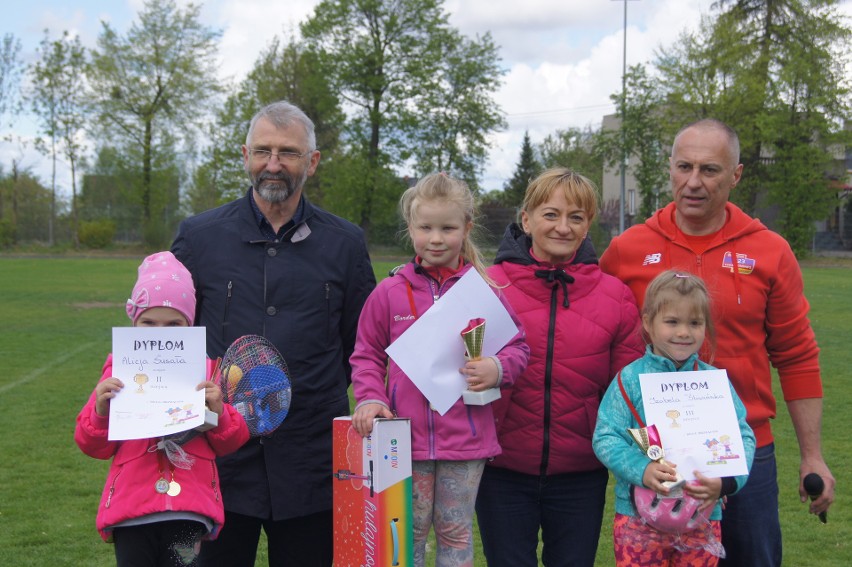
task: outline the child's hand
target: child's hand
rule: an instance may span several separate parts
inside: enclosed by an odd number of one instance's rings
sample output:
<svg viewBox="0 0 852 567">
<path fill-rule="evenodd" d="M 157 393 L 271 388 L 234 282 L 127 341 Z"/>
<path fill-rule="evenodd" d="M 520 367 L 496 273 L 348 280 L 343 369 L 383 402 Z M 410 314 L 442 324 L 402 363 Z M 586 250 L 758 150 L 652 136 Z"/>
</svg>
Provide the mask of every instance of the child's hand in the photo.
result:
<svg viewBox="0 0 852 567">
<path fill-rule="evenodd" d="M 393 413 L 384 405 L 377 403 L 366 403 L 355 410 L 352 419 L 352 425 L 361 436 L 365 437 L 371 433 L 373 425 L 373 420 L 376 416 L 387 418 L 394 418 Z"/>
<path fill-rule="evenodd" d="M 643 485 L 648 488 L 662 495 L 668 495 L 670 489 L 662 484 L 665 482 L 672 482 L 677 480 L 676 464 L 665 461 L 653 461 L 647 465 L 643 475 Z"/>
<path fill-rule="evenodd" d="M 699 508 L 699 512 L 715 505 L 721 494 L 722 486 L 722 478 L 716 478 L 706 477 L 697 471 L 694 471 L 696 481 L 686 483 L 683 488 L 685 492 L 694 498 L 703 501 Z"/>
<path fill-rule="evenodd" d="M 109 403 L 124 386 L 122 381 L 115 377 L 111 377 L 97 384 L 95 391 L 96 399 L 95 410 L 98 416 L 107 416 L 109 412 Z"/>
<path fill-rule="evenodd" d="M 215 383 L 211 381 L 203 381 L 196 388 L 197 391 L 203 389 L 205 390 L 205 403 L 208 409 L 209 409 L 218 415 L 221 415 L 223 411 L 223 396 L 221 388 Z"/>
<path fill-rule="evenodd" d="M 459 371 L 466 376 L 466 381 L 468 385 L 468 390 L 473 391 L 483 391 L 495 387 L 497 384 L 499 373 L 496 362 L 490 356 L 479 360 L 467 361 L 464 367 Z"/>
</svg>

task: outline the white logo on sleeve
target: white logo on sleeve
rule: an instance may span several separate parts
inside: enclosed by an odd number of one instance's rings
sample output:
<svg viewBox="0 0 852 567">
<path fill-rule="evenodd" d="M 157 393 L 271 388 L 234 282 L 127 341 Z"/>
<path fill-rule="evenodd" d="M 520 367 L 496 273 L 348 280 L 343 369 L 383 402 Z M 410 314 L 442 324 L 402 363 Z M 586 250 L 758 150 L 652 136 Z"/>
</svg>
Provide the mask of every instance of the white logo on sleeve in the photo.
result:
<svg viewBox="0 0 852 567">
<path fill-rule="evenodd" d="M 661 253 L 654 253 L 646 255 L 642 265 L 645 266 L 652 264 L 659 264 L 661 261 Z"/>
</svg>

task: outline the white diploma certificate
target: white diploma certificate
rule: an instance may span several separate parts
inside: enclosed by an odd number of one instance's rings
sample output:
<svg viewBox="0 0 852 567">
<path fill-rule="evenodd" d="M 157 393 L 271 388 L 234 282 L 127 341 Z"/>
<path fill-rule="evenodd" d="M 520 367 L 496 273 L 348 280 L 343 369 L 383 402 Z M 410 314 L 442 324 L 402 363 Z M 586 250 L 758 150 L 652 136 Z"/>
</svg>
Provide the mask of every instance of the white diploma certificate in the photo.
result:
<svg viewBox="0 0 852 567">
<path fill-rule="evenodd" d="M 204 327 L 115 327 L 113 331 L 113 366 L 112 375 L 123 382 L 124 388 L 110 401 L 108 440 L 119 440 L 151 438 L 182 432 L 204 424 L 205 416 L 205 391 L 195 389 L 206 377 L 206 335 Z"/>
<path fill-rule="evenodd" d="M 467 389 L 465 378 L 458 370 L 465 365 L 465 344 L 459 335 L 469 324 L 471 319 L 485 318 L 487 328 L 482 345 L 482 357 L 493 356 L 518 333 L 518 329 L 507 310 L 494 292 L 476 270 L 471 269 L 444 295 L 386 349 L 387 353 L 415 384 L 440 415 L 444 415 Z"/>
<path fill-rule="evenodd" d="M 748 474 L 747 461 L 727 375 L 724 370 L 695 371 L 643 374 L 639 375 L 646 421 L 648 425 L 655 424 L 661 437 L 666 460 L 676 464 L 678 472 L 687 480 L 695 480 L 695 470 L 708 477 L 724 477 Z"/>
</svg>

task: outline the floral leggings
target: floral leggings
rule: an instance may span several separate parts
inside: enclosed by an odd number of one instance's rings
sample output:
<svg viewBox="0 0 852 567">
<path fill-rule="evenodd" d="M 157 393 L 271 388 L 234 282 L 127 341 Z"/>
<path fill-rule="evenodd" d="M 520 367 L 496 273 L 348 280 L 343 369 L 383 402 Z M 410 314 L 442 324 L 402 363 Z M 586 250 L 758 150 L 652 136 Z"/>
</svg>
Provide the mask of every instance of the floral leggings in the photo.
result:
<svg viewBox="0 0 852 567">
<path fill-rule="evenodd" d="M 473 565 L 473 522 L 474 506 L 479 485 L 486 459 L 463 461 L 416 461 L 412 462 L 413 499 L 414 567 L 424 567 L 426 539 L 433 524 L 435 529 L 437 547 L 435 567 L 469 567 Z"/>
</svg>

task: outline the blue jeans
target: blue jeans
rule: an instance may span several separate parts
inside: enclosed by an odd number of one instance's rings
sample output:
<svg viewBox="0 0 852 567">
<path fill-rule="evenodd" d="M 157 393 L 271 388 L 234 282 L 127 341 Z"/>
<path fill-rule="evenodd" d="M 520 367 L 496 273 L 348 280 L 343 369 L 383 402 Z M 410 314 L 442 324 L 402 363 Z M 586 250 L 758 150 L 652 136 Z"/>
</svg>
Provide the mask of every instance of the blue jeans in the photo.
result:
<svg viewBox="0 0 852 567">
<path fill-rule="evenodd" d="M 727 555 L 726 559 L 720 561 L 720 567 L 777 567 L 781 565 L 782 557 L 782 543 L 778 504 L 779 495 L 774 443 L 757 449 L 747 483 L 737 494 L 729 496 L 727 504 L 723 511 L 722 528 L 722 541 Z"/>
<path fill-rule="evenodd" d="M 540 529 L 542 540 L 542 563 L 547 567 L 570 566 L 593 566 L 602 524 L 608 478 L 606 468 L 588 472 L 542 476 L 525 474 L 486 465 L 480 485 L 476 503 L 477 518 L 484 552 L 489 567 L 538 567 L 537 550 Z"/>
</svg>

